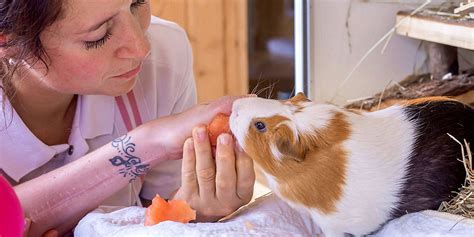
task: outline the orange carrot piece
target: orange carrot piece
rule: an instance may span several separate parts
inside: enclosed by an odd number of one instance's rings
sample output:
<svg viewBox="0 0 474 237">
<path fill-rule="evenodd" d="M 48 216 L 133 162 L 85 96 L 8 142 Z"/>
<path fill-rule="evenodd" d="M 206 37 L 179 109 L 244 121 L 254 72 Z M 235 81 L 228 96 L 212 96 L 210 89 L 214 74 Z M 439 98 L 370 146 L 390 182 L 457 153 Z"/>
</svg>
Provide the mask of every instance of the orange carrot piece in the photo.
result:
<svg viewBox="0 0 474 237">
<path fill-rule="evenodd" d="M 225 133 L 231 133 L 231 131 L 229 125 L 229 116 L 225 114 L 221 113 L 217 114 L 219 115 L 216 115 L 208 126 L 208 130 L 211 143 L 212 147 L 217 145 L 217 139 L 220 134 Z"/>
<path fill-rule="evenodd" d="M 176 222 L 187 223 L 191 221 L 196 219 L 196 211 L 192 209 L 186 202 L 179 200 L 173 200 L 167 201 L 163 199 L 157 194 L 153 200 L 152 199 L 152 204 L 146 209 L 145 220 L 145 226 L 149 226 L 157 224 L 164 221 L 172 221 Z"/>
</svg>

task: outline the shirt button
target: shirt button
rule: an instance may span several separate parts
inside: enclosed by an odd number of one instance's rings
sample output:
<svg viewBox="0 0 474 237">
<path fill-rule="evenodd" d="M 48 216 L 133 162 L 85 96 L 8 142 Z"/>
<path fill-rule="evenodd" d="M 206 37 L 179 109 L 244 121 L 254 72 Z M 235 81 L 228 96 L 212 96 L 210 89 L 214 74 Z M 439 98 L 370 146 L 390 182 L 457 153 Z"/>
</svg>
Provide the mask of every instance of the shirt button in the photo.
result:
<svg viewBox="0 0 474 237">
<path fill-rule="evenodd" d="M 73 154 L 74 150 L 74 146 L 72 145 L 70 145 L 68 151 L 68 155 L 72 156 L 71 155 Z"/>
</svg>

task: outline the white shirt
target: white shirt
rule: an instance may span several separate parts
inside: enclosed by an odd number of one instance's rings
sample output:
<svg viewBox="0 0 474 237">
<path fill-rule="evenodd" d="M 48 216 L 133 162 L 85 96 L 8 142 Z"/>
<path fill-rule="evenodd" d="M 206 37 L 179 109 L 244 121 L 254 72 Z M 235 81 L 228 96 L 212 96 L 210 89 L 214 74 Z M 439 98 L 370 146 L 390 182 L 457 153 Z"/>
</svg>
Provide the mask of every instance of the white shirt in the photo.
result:
<svg viewBox="0 0 474 237">
<path fill-rule="evenodd" d="M 5 111 L 0 107 L 0 172 L 14 185 L 27 181 L 71 162 L 125 134 L 129 130 L 141 124 L 154 119 L 183 111 L 196 104 L 196 92 L 192 66 L 192 54 L 189 41 L 184 30 L 175 24 L 152 16 L 148 35 L 151 45 L 151 54 L 144 62 L 136 84 L 130 93 L 116 98 L 102 95 L 79 95 L 73 124 L 68 144 L 49 146 L 33 135 L 5 98 Z M 124 206 L 134 204 L 136 195 L 141 191 L 141 197 L 151 199 L 157 194 L 166 198 L 180 186 L 180 170 L 181 160 L 162 162 L 148 172 L 143 183 L 138 179 L 131 185 L 121 190 L 105 201 L 104 205 Z M 0 96 L 0 102 L 4 99 Z"/>
</svg>

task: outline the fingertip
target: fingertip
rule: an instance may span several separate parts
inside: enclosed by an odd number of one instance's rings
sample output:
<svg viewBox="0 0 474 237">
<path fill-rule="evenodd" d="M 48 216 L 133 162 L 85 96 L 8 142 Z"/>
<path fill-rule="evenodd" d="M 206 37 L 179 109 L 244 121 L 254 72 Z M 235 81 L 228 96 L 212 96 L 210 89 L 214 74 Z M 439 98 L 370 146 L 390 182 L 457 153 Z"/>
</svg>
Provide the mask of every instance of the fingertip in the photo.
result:
<svg viewBox="0 0 474 237">
<path fill-rule="evenodd" d="M 201 125 L 194 128 L 193 133 L 194 134 L 193 137 L 197 137 L 198 141 L 202 142 L 208 139 L 208 134 L 206 126 L 203 126 Z"/>
<path fill-rule="evenodd" d="M 219 158 L 223 158 L 232 157 L 236 156 L 236 154 L 233 143 L 233 138 L 230 134 L 226 133 L 223 133 L 219 135 L 218 139 L 218 143 L 216 147 L 216 157 Z"/>
<path fill-rule="evenodd" d="M 207 127 L 207 126 L 203 124 L 200 124 L 194 127 L 193 128 L 193 133 L 197 133 L 198 131 L 204 129 L 204 131 Z"/>
<path fill-rule="evenodd" d="M 183 151 L 182 172 L 183 172 L 194 169 L 195 163 L 195 154 L 194 139 L 192 138 L 187 138 L 184 143 L 183 147 Z"/>
<path fill-rule="evenodd" d="M 43 235 L 43 237 L 57 237 L 59 236 L 59 232 L 57 230 L 53 229 L 54 230 L 50 230 Z"/>
<path fill-rule="evenodd" d="M 194 149 L 194 141 L 192 137 L 191 137 L 187 139 L 186 138 L 185 144 L 185 148 L 190 151 L 193 151 Z"/>
<path fill-rule="evenodd" d="M 219 135 L 218 140 L 219 144 L 224 145 L 229 145 L 231 141 L 232 137 L 229 135 L 231 134 L 223 133 Z"/>
</svg>

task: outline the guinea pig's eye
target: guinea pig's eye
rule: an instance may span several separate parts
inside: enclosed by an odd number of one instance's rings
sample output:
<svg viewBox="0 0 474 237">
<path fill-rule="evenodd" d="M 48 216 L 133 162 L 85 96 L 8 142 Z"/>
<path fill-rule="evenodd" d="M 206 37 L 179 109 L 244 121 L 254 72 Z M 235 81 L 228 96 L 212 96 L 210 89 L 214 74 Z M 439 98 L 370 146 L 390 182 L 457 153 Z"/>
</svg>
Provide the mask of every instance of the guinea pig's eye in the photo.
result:
<svg viewBox="0 0 474 237">
<path fill-rule="evenodd" d="M 265 132 L 266 130 L 266 126 L 263 122 L 259 121 L 256 121 L 254 125 L 256 129 L 260 132 Z"/>
</svg>

